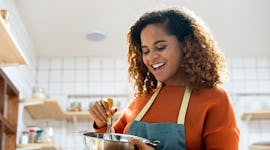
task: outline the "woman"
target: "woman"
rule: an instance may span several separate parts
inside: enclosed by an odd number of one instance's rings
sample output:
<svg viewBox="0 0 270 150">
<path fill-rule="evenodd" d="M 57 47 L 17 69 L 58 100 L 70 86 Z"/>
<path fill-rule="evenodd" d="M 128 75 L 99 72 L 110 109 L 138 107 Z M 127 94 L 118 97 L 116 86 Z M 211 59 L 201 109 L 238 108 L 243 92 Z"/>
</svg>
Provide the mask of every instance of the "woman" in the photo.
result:
<svg viewBox="0 0 270 150">
<path fill-rule="evenodd" d="M 147 12 L 132 26 L 128 35 L 129 49 L 128 53 L 129 71 L 129 77 L 135 82 L 136 97 L 130 104 L 113 127 L 116 133 L 130 134 L 150 139 L 155 139 L 161 142 L 157 149 L 166 149 L 171 150 L 178 149 L 185 149 L 196 150 L 205 149 L 234 150 L 238 149 L 239 135 L 239 130 L 237 126 L 234 110 L 229 97 L 225 90 L 218 85 L 222 83 L 221 75 L 225 72 L 225 65 L 223 55 L 216 45 L 214 41 L 196 16 L 186 9 L 168 9 L 156 11 Z M 102 100 L 94 105 L 90 111 L 90 115 L 94 122 L 94 127 L 97 133 L 106 131 L 106 120 L 108 112 L 115 113 L 115 109 L 109 110 L 106 102 Z M 154 149 L 139 141 L 131 138 L 130 141 L 141 149 Z"/>
</svg>

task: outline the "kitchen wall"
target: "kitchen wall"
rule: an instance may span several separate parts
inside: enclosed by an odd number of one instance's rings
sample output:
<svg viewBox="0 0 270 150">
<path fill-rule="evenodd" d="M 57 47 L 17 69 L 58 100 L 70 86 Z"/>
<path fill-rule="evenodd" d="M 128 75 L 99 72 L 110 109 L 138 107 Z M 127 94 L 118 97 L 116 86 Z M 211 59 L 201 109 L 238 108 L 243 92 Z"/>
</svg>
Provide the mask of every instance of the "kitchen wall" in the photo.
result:
<svg viewBox="0 0 270 150">
<path fill-rule="evenodd" d="M 30 39 L 28 34 L 18 12 L 16 8 L 16 6 L 13 0 L 0 0 L 0 9 L 5 9 L 9 10 L 9 18 L 8 18 L 10 25 L 10 32 L 11 32 L 22 51 L 26 58 L 28 62 L 28 65 L 23 65 L 7 67 L 3 67 L 3 69 L 11 79 L 20 92 L 20 97 L 26 97 L 31 95 L 31 90 L 28 90 L 33 86 L 35 77 L 36 59 L 36 55 L 34 47 L 33 47 L 31 39 Z"/>
<path fill-rule="evenodd" d="M 38 57 L 37 73 L 37 77 L 36 81 L 37 85 L 44 87 L 50 96 L 58 99 L 63 109 L 66 110 L 69 101 L 66 95 L 73 94 L 94 94 L 98 93 L 119 94 L 129 92 L 127 82 L 127 64 L 125 59 L 121 58 L 104 58 L 82 57 Z M 260 141 L 265 141 L 270 139 L 270 120 L 265 120 L 253 121 L 241 120 L 240 117 L 244 111 L 270 109 L 270 95 L 264 96 L 256 96 L 259 93 L 263 93 L 270 94 L 270 61 L 269 57 L 228 57 L 227 59 L 230 78 L 223 86 L 229 93 L 235 108 L 238 123 L 241 131 L 240 148 L 241 150 L 248 149 L 248 145 Z M 37 122 L 32 121 L 29 116 L 26 122 L 31 124 L 35 123 L 40 126 L 44 126 L 49 125 L 55 127 L 55 140 L 56 144 L 66 150 L 79 149 L 83 149 L 82 138 L 71 131 L 84 130 L 91 130 L 91 123 L 87 122 L 79 122 L 75 123 L 63 121 L 46 122 L 42 121 Z M 89 100 L 90 101 L 94 101 L 96 99 L 87 99 L 79 100 L 87 110 Z M 119 99 L 122 108 L 126 105 L 131 98 Z M 241 96 L 245 94 L 256 94 L 254 96 Z"/>
<path fill-rule="evenodd" d="M 13 0 L 0 0 L 0 9 L 5 9 L 9 10 L 9 18 L 8 18 L 10 26 L 10 31 L 26 58 L 28 62 L 28 64 L 26 65 L 22 65 L 5 67 L 1 68 L 8 76 L 20 93 L 19 97 L 21 98 L 26 97 L 30 97 L 32 93 L 31 92 L 32 87 L 35 83 L 36 74 L 36 55 L 34 47 L 30 38 L 21 19 L 20 15 L 17 10 L 15 4 Z M 18 130 L 20 131 L 24 126 L 25 125 L 21 122 L 23 109 L 24 106 L 21 104 L 19 104 L 18 117 Z M 17 143 L 19 139 L 20 138 L 17 138 Z"/>
<path fill-rule="evenodd" d="M 113 95 L 118 93 L 123 94 L 129 93 L 129 85 L 127 83 L 127 66 L 125 58 L 107 58 L 79 57 L 39 57 L 36 61 L 36 56 L 34 47 L 16 9 L 14 2 L 9 0 L 0 0 L 0 9 L 3 8 L 10 10 L 10 30 L 26 56 L 29 64 L 20 66 L 3 68 L 17 88 L 19 89 L 21 98 L 27 98 L 31 97 L 31 88 L 36 85 L 44 88 L 50 97 L 58 99 L 63 110 L 66 110 L 73 99 L 68 99 L 68 95 L 73 94 L 100 94 L 101 98 L 104 93 Z M 270 93 L 270 57 L 262 56 L 260 57 L 227 57 L 229 72 L 232 78 L 223 85 L 231 96 L 236 112 L 239 126 L 241 131 L 240 148 L 242 150 L 248 149 L 248 145 L 254 142 L 261 141 L 265 141 L 270 139 L 270 120 L 249 121 L 241 120 L 240 117 L 244 111 L 266 109 L 270 109 L 270 105 L 269 96 L 240 96 L 240 93 Z M 20 104 L 20 109 L 18 133 L 25 129 L 26 125 L 38 125 L 42 127 L 50 126 L 54 127 L 55 134 L 54 138 L 57 145 L 65 150 L 83 149 L 82 138 L 71 132 L 79 130 L 90 130 L 91 122 L 85 122 L 47 121 L 40 121 L 32 120 L 25 110 L 23 112 L 23 105 Z M 124 108 L 132 98 L 130 94 L 125 98 L 120 98 L 116 100 L 121 103 L 119 107 Z M 83 109 L 87 109 L 89 105 L 89 101 L 95 101 L 96 98 L 90 98 L 88 99 L 75 99 L 83 103 Z"/>
</svg>

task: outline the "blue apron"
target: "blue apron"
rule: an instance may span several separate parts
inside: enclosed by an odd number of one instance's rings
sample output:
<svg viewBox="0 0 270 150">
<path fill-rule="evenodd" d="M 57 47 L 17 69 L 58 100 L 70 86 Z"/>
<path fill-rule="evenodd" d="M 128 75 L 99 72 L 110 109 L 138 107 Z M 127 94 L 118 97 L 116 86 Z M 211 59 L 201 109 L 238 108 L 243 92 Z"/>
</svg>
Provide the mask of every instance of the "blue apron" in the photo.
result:
<svg viewBox="0 0 270 150">
<path fill-rule="evenodd" d="M 146 113 L 151 106 L 158 94 L 161 88 L 158 89 L 152 96 L 141 111 L 139 113 L 131 125 L 129 129 L 128 134 L 138 136 L 152 140 L 158 140 L 160 141 L 160 145 L 154 149 L 159 150 L 184 150 L 186 149 L 186 145 L 185 134 L 184 125 L 185 117 L 190 97 L 191 93 L 191 89 L 187 87 L 184 94 L 183 99 L 180 110 L 179 111 L 177 123 L 149 123 L 141 121 L 140 121 Z"/>
</svg>

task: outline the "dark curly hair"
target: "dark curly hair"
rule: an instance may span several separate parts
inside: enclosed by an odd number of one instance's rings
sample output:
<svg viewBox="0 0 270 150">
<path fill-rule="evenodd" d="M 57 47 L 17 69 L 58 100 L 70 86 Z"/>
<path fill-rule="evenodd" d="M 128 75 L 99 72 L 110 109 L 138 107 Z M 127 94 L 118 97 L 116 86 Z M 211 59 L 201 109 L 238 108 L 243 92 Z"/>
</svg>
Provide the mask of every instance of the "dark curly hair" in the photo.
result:
<svg viewBox="0 0 270 150">
<path fill-rule="evenodd" d="M 190 11 L 183 8 L 180 9 L 174 8 L 159 10 L 146 13 L 138 19 L 132 27 L 127 35 L 128 44 L 128 59 L 129 65 L 128 71 L 130 80 L 133 80 L 137 95 L 147 94 L 152 92 L 158 87 L 158 82 L 153 75 L 149 72 L 142 59 L 141 42 L 140 35 L 142 30 L 149 24 L 161 24 L 165 26 L 166 32 L 170 35 L 175 35 L 181 44 L 182 56 L 181 69 L 184 73 L 187 83 L 195 92 L 204 87 L 211 88 L 222 83 L 221 77 L 221 73 L 226 72 L 226 70 L 223 53 L 218 49 L 213 39 L 202 24 L 199 18 Z"/>
</svg>

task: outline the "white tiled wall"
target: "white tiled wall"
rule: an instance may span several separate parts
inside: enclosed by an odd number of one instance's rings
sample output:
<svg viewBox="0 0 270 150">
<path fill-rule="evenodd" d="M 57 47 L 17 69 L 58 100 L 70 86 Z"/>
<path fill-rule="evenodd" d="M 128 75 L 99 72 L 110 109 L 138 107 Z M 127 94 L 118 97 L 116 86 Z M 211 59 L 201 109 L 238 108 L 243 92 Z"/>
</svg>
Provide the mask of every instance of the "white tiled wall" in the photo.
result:
<svg viewBox="0 0 270 150">
<path fill-rule="evenodd" d="M 125 94 L 128 92 L 127 71 L 127 63 L 125 59 L 121 58 L 117 59 L 107 58 L 79 57 L 39 57 L 38 60 L 37 75 L 36 84 L 45 88 L 49 95 L 59 100 L 63 109 L 66 109 L 71 101 L 80 101 L 83 105 L 83 109 L 88 109 L 88 102 L 96 100 L 96 98 L 67 99 L 69 94 L 100 94 L 104 93 L 109 94 Z M 228 57 L 227 59 L 230 78 L 223 86 L 229 93 L 232 99 L 236 111 L 238 123 L 241 131 L 240 144 L 240 150 L 244 150 L 248 149 L 248 145 L 258 141 L 265 141 L 270 139 L 270 120 L 248 121 L 244 121 L 240 119 L 240 117 L 244 111 L 266 109 L 270 109 L 270 95 L 264 96 L 239 96 L 239 93 L 270 93 L 270 58 L 261 56 L 263 57 Z M 56 121 L 54 122 L 49 122 L 49 126 L 54 126 L 56 132 L 55 137 L 56 144 L 66 150 L 83 149 L 81 137 L 71 132 L 73 131 L 82 130 L 91 130 L 89 122 L 79 122 L 75 124 L 73 123 L 62 121 Z M 38 122 L 39 126 L 44 126 L 46 122 Z M 126 102 L 129 100 L 117 99 L 121 102 Z M 126 103 L 120 105 L 124 107 Z"/>
<path fill-rule="evenodd" d="M 54 98 L 58 100 L 63 110 L 66 111 L 69 107 L 70 103 L 75 101 L 81 103 L 83 112 L 88 110 L 90 104 L 101 98 L 113 97 L 121 111 L 126 106 L 130 99 L 129 98 L 127 75 L 127 62 L 125 58 L 107 58 L 85 57 L 38 57 L 37 66 L 37 77 L 35 81 L 35 85 L 44 88 L 50 98 Z M 74 131 L 85 130 L 91 130 L 91 122 L 79 122 L 55 121 L 36 121 L 31 119 L 25 111 L 24 122 L 28 125 L 37 125 L 44 128 L 48 125 L 53 127 L 55 130 L 55 137 L 54 137 L 56 144 L 66 150 L 83 149 L 83 142 L 81 137 L 73 133 Z M 89 97 L 75 97 L 81 95 L 88 95 Z"/>
<path fill-rule="evenodd" d="M 232 98 L 238 118 L 238 122 L 241 132 L 240 146 L 240 150 L 247 150 L 249 145 L 255 142 L 264 141 L 270 141 L 270 120 L 261 120 L 253 121 L 241 120 L 240 117 L 244 111 L 266 110 L 270 110 L 270 75 L 269 77 L 270 69 L 270 61 L 269 57 L 262 56 L 260 57 L 234 57 L 228 58 L 228 65 L 231 78 L 229 82 L 224 85 L 224 86 L 230 94 Z M 251 96 L 243 96 L 243 94 L 254 94 Z M 258 95 L 260 93 L 263 95 Z"/>
</svg>

